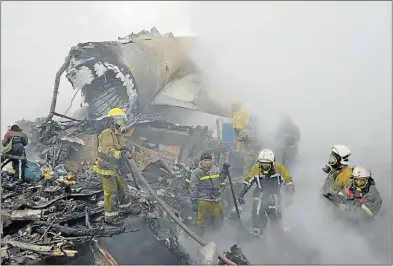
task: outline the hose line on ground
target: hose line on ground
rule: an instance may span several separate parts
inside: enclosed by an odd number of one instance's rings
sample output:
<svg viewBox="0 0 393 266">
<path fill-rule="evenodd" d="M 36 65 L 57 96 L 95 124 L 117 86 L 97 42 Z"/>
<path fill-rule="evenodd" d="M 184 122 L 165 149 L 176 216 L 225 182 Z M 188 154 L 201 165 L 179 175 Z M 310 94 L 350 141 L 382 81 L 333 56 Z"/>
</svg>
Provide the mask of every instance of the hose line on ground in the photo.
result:
<svg viewBox="0 0 393 266">
<path fill-rule="evenodd" d="M 131 169 L 136 176 L 145 186 L 152 195 L 153 197 L 158 203 L 173 220 L 187 233 L 197 242 L 202 246 L 205 246 L 207 243 L 203 240 L 196 234 L 192 231 L 174 214 L 166 204 L 165 202 L 161 200 L 154 190 L 151 187 L 138 169 L 133 159 L 128 160 Z M 218 253 L 218 257 L 225 263 L 229 265 L 236 265 L 236 264 L 227 258 L 226 258 L 224 254 L 220 253 Z"/>
</svg>

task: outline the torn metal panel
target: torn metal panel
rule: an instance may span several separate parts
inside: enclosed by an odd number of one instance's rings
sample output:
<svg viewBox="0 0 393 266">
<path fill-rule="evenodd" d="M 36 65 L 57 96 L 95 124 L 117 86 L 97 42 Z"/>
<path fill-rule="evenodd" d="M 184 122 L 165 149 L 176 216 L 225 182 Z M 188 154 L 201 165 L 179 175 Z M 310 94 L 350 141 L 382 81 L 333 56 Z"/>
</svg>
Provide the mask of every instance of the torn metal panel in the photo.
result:
<svg viewBox="0 0 393 266">
<path fill-rule="evenodd" d="M 88 113 L 92 119 L 106 114 L 113 107 L 126 107 L 128 117 L 132 121 L 140 114 L 152 114 L 156 112 L 154 106 L 175 106 L 193 110 L 197 110 L 222 115 L 226 115 L 225 111 L 218 107 L 217 101 L 206 96 L 208 94 L 199 71 L 190 56 L 196 44 L 196 37 L 163 37 L 154 27 L 151 32 L 143 32 L 120 38 L 121 42 L 92 42 L 79 44 L 70 51 L 71 58 L 66 75 L 75 90 L 80 90 L 84 100 L 88 105 Z"/>
<path fill-rule="evenodd" d="M 71 83 L 75 90 L 80 90 L 85 102 L 88 103 L 89 115 L 97 117 L 106 114 L 113 106 L 120 107 L 127 107 L 127 112 L 129 116 L 137 107 L 137 92 L 135 80 L 131 72 L 125 64 L 120 58 L 119 43 L 103 42 L 98 43 L 89 43 L 79 44 L 70 52 L 72 57 L 71 61 L 68 67 L 66 76 Z"/>
<path fill-rule="evenodd" d="M 69 135 L 65 136 L 64 136 L 60 138 L 61 140 L 66 141 L 73 143 L 77 143 L 84 146 L 85 144 L 83 140 L 75 136 Z"/>
</svg>

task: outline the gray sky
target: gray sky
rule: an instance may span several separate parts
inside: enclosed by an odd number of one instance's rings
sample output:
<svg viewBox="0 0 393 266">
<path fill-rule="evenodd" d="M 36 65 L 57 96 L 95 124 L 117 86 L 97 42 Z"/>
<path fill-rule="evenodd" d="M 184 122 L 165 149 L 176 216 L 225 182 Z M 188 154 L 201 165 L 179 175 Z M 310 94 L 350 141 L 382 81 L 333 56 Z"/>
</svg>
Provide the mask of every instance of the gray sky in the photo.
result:
<svg viewBox="0 0 393 266">
<path fill-rule="evenodd" d="M 1 27 L 2 70 L 1 89 L 1 128 L 3 132 L 6 125 L 21 118 L 31 119 L 48 114 L 55 74 L 72 46 L 80 42 L 109 40 L 155 26 L 162 32 L 172 31 L 176 35 L 198 34 L 201 48 L 193 55 L 197 63 L 208 75 L 208 85 L 211 92 L 224 102 L 238 96 L 262 122 L 261 135 L 267 139 L 272 135 L 282 114 L 289 112 L 299 126 L 302 134 L 300 166 L 293 172 L 299 199 L 292 210 L 294 218 L 311 231 L 324 233 L 325 243 L 316 248 L 343 259 L 347 256 L 345 248 L 337 243 L 342 234 L 327 227 L 321 232 L 318 219 L 308 220 L 300 214 L 310 209 L 314 216 L 322 217 L 317 205 L 306 205 L 313 203 L 306 189 L 317 193 L 323 177 L 321 169 L 326 162 L 332 144 L 347 144 L 353 151 L 352 161 L 370 166 L 383 196 L 385 205 L 389 208 L 391 180 L 392 90 L 392 2 L 345 2 L 341 1 L 307 2 L 210 2 L 109 2 L 28 2 L 1 2 Z M 64 77 L 61 82 L 58 111 L 65 111 L 74 92 Z M 387 234 L 381 233 L 380 250 L 388 248 Z M 378 227 L 388 230 L 390 220 L 384 219 Z M 356 235 L 345 236 L 348 241 L 363 241 Z M 308 232 L 311 246 L 315 241 L 315 234 Z M 368 250 L 357 250 L 355 255 L 367 254 Z M 368 261 L 366 257 L 358 256 L 363 262 Z M 79 104 L 80 98 L 76 98 L 74 105 Z"/>
<path fill-rule="evenodd" d="M 68 53 L 70 48 L 80 42 L 117 40 L 117 36 L 124 36 L 132 32 L 138 32 L 144 29 L 149 30 L 155 25 L 160 32 L 172 32 L 177 35 L 187 35 L 191 34 L 188 21 L 189 3 L 185 2 L 83 2 L 76 1 L 70 2 L 7 2 L 1 1 L 1 102 L 1 132 L 5 130 L 7 125 L 19 119 L 34 119 L 39 116 L 46 116 L 49 111 L 55 75 Z M 69 107 L 74 91 L 64 75 L 61 81 L 57 111 L 63 112 Z M 80 105 L 80 97 L 76 96 L 73 107 Z M 7 113 L 3 110 L 13 110 Z"/>
</svg>

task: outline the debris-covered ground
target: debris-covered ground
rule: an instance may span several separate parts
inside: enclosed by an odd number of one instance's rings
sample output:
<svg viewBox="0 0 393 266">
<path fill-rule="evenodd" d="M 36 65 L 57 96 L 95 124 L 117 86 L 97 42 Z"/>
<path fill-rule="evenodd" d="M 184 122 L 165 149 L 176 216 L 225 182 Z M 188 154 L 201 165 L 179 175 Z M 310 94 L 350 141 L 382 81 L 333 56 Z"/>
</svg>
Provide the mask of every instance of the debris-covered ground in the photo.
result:
<svg viewBox="0 0 393 266">
<path fill-rule="evenodd" d="M 18 122 L 27 134 L 30 142 L 27 148 L 28 158 L 39 159 L 35 161 L 29 160 L 29 164 L 36 164 L 42 174 L 25 178 L 30 182 L 24 182 L 17 177 L 10 166 L 3 168 L 1 173 L 2 227 L 2 264 L 44 263 L 54 257 L 66 257 L 78 260 L 80 250 L 91 249 L 94 260 L 89 262 L 108 264 L 111 260 L 111 253 L 115 254 L 119 252 L 111 248 L 111 239 L 122 238 L 129 239 L 127 235 L 141 231 L 143 235 L 150 234 L 154 240 L 152 244 L 166 249 L 172 258 L 168 264 L 193 264 L 188 254 L 190 250 L 185 250 L 177 239 L 182 232 L 177 224 L 158 206 L 156 201 L 143 189 L 138 191 L 132 178 L 126 180 L 129 185 L 129 192 L 134 204 L 133 208 L 142 211 L 137 215 L 127 218 L 124 226 L 119 228 L 105 225 L 103 221 L 103 192 L 100 180 L 91 169 L 95 158 L 93 138 L 100 129 L 99 121 L 93 120 L 60 122 L 52 120 L 48 123 L 42 118 L 32 122 L 23 120 Z M 159 197 L 165 201 L 183 222 L 192 225 L 191 203 L 188 190 L 183 188 L 185 177 L 189 168 L 186 164 L 179 162 L 175 164 L 165 153 L 137 145 L 134 149 L 134 158 L 142 173 Z M 129 259 L 122 260 L 121 254 L 118 254 L 118 263 L 123 264 L 130 263 Z M 134 264 L 142 263 L 134 260 Z"/>
<path fill-rule="evenodd" d="M 51 171 L 51 179 L 33 183 L 26 183 L 21 181 L 13 174 L 6 171 L 2 171 L 2 207 L 3 241 L 6 246 L 2 248 L 2 264 L 20 264 L 27 258 L 37 262 L 47 256 L 65 256 L 74 257 L 78 252 L 78 245 L 90 242 L 93 238 L 102 237 L 138 230 L 138 228 L 118 228 L 105 226 L 102 219 L 103 207 L 103 194 L 100 181 L 91 170 L 72 172 L 61 164 Z M 136 208 L 143 211 L 138 217 L 145 218 L 155 236 L 156 240 L 165 245 L 176 254 L 183 259 L 183 264 L 191 264 L 186 254 L 178 245 L 176 238 L 177 227 L 162 211 L 148 193 L 137 190 L 130 185 L 130 193 Z M 176 214 L 179 210 L 186 209 L 181 203 L 187 200 L 182 200 L 184 191 L 178 186 L 174 184 L 182 179 L 172 175 L 172 179 L 163 177 L 156 178 L 157 182 L 151 182 L 157 192 L 173 209 Z M 55 180 L 62 180 L 66 181 L 75 180 L 75 184 L 66 184 Z M 42 165 L 43 172 L 46 169 L 47 165 Z"/>
</svg>

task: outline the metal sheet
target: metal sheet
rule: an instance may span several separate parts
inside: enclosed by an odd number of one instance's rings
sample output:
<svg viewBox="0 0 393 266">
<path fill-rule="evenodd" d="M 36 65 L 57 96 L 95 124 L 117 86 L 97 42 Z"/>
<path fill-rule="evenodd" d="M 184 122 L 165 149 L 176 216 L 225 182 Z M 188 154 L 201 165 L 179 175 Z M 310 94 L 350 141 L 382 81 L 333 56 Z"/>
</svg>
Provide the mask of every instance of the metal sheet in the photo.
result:
<svg viewBox="0 0 393 266">
<path fill-rule="evenodd" d="M 129 119 L 141 122 L 156 119 L 156 109 L 152 106 L 174 106 L 221 115 L 226 115 L 226 111 L 221 109 L 216 101 L 209 98 L 197 68 L 190 57 L 190 53 L 194 49 L 196 42 L 196 37 L 178 37 L 164 38 L 155 30 L 150 39 L 141 39 L 116 42 L 91 42 L 79 44 L 71 49 L 71 61 L 66 70 L 68 79 L 75 90 L 80 90 L 87 107 L 90 118 L 95 118 L 106 114 L 113 107 L 126 107 Z"/>
</svg>

